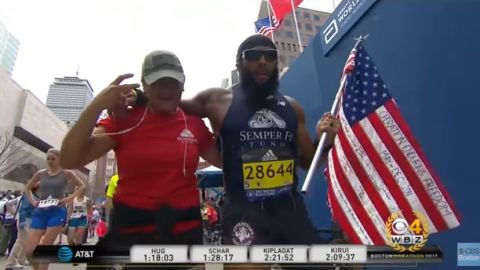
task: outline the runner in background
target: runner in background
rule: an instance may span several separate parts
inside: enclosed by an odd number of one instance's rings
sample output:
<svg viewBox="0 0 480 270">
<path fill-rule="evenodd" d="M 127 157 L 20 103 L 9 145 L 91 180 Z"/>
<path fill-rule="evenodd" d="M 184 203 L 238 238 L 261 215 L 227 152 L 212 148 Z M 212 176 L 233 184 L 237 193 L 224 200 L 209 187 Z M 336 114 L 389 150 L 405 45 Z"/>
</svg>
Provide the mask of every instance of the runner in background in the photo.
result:
<svg viewBox="0 0 480 270">
<path fill-rule="evenodd" d="M 21 197 L 16 197 L 12 194 L 7 195 L 8 200 L 4 203 L 4 212 L 2 226 L 2 230 L 0 240 L 0 256 L 7 254 L 7 256 L 12 245 L 11 242 L 13 237 L 16 241 L 17 227 L 17 223 L 16 216 L 18 207 L 17 206 L 20 201 Z"/>
<path fill-rule="evenodd" d="M 107 201 L 107 205 L 111 208 L 113 207 L 113 200 L 114 194 L 115 194 L 119 179 L 119 175 L 117 174 L 116 174 L 112 176 L 107 187 L 106 194 Z M 107 217 L 108 219 L 108 216 Z"/>
<path fill-rule="evenodd" d="M 102 209 L 102 213 L 101 218 L 98 225 L 97 226 L 97 234 L 99 238 L 99 241 L 104 237 L 107 232 L 110 225 L 109 226 L 111 211 L 113 207 L 113 198 L 116 191 L 117 186 L 119 178 L 118 174 L 114 174 L 111 178 L 106 188 L 105 193 L 106 198 L 105 201 L 103 201 L 101 205 Z"/>
<path fill-rule="evenodd" d="M 38 170 L 27 184 L 26 191 L 29 202 L 37 209 L 33 210 L 31 228 L 29 232 L 26 246 L 27 256 L 31 259 L 32 267 L 36 270 L 41 270 L 48 269 L 48 264 L 36 264 L 32 257 L 34 250 L 42 239 L 42 245 L 52 245 L 58 234 L 63 230 L 67 212 L 65 206 L 75 198 L 79 193 L 85 189 L 85 185 L 82 180 L 71 171 L 60 168 L 60 154 L 58 150 L 54 149 L 47 150 L 47 169 Z M 79 187 L 71 196 L 64 197 L 66 188 L 69 181 L 74 185 Z M 38 191 L 39 199 L 34 199 L 31 190 L 38 185 Z"/>
<path fill-rule="evenodd" d="M 106 198 L 101 202 L 100 207 L 101 208 L 100 215 L 100 219 L 96 227 L 96 233 L 98 237 L 99 240 L 97 241 L 102 241 L 107 232 L 107 210 L 108 206 L 107 204 L 107 200 Z M 107 187 L 105 190 L 105 194 L 107 189 Z"/>
<path fill-rule="evenodd" d="M 20 269 L 24 267 L 30 265 L 26 257 L 26 252 L 25 245 L 31 221 L 31 218 L 33 211 L 35 208 L 29 203 L 27 194 L 24 192 L 20 200 L 18 207 L 18 223 L 17 221 L 18 234 L 17 238 L 10 253 L 5 266 L 5 270 L 9 270 Z M 32 193 L 35 199 L 39 197 L 35 194 L 39 186 L 32 188 Z"/>
<path fill-rule="evenodd" d="M 89 238 L 93 238 L 95 235 L 96 227 L 100 219 L 100 214 L 98 210 L 97 211 L 96 206 L 94 203 L 92 206 L 92 215 L 89 226 Z"/>
<path fill-rule="evenodd" d="M 85 196 L 85 189 L 68 205 L 68 214 L 69 218 L 68 225 L 68 241 L 69 245 L 79 245 L 83 244 L 83 238 L 88 225 L 87 218 L 87 211 L 90 200 L 89 198 Z"/>
</svg>

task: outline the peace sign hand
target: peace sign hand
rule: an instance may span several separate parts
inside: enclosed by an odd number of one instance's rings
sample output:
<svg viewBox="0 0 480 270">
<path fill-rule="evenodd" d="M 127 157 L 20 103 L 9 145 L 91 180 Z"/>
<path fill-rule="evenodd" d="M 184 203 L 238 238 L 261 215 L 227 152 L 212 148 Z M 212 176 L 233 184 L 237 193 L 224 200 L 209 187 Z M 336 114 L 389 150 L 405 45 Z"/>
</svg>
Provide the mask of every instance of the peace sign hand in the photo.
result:
<svg viewBox="0 0 480 270">
<path fill-rule="evenodd" d="M 96 96 L 92 102 L 92 106 L 94 106 L 100 110 L 107 109 L 113 111 L 126 110 L 127 99 L 131 96 L 131 90 L 137 88 L 141 85 L 134 83 L 136 84 L 121 84 L 124 80 L 133 77 L 133 74 L 128 73 L 119 76 L 111 83 Z"/>
</svg>

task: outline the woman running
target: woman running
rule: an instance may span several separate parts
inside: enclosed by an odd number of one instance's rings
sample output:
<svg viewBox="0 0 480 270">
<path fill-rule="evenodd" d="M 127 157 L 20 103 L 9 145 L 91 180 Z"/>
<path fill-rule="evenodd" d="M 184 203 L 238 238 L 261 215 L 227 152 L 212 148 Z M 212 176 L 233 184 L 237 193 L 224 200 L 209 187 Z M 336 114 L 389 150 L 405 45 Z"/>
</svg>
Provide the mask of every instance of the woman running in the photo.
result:
<svg viewBox="0 0 480 270">
<path fill-rule="evenodd" d="M 117 249 L 128 250 L 133 244 L 202 244 L 202 233 L 199 194 L 197 190 L 195 173 L 200 156 L 211 163 L 219 165 L 219 155 L 216 150 L 213 137 L 200 118 L 185 114 L 179 107 L 185 79 L 182 67 L 178 59 L 173 53 L 166 51 L 155 51 L 146 56 L 143 65 L 141 79 L 145 93 L 149 100 L 146 105 L 137 107 L 128 111 L 121 118 L 117 113 L 97 122 L 98 115 L 105 109 L 115 110 L 117 105 L 124 105 L 132 90 L 140 85 L 134 84 L 121 84 L 123 80 L 134 76 L 130 74 L 121 75 L 97 96 L 84 111 L 77 122 L 69 131 L 64 139 L 61 151 L 69 159 L 62 159 L 62 165 L 69 168 L 79 167 L 92 161 L 107 153 L 110 149 L 114 149 L 118 162 L 118 171 L 120 178 L 113 201 L 113 210 L 111 227 L 101 244 L 111 250 Z"/>
<path fill-rule="evenodd" d="M 25 246 L 31 221 L 31 217 L 33 212 L 35 208 L 29 203 L 27 193 L 24 192 L 21 197 L 20 202 L 18 206 L 18 235 L 13 247 L 10 253 L 5 266 L 5 270 L 10 270 L 19 269 L 23 266 L 30 265 L 26 257 L 26 251 Z M 38 197 L 36 193 L 38 186 L 31 189 L 34 199 L 37 199 Z"/>
<path fill-rule="evenodd" d="M 98 210 L 95 205 L 92 205 L 92 209 L 91 214 L 88 230 L 88 238 L 94 238 L 96 230 L 96 227 L 100 219 L 100 214 Z"/>
<path fill-rule="evenodd" d="M 69 216 L 68 227 L 68 241 L 69 245 L 79 245 L 83 244 L 83 237 L 85 233 L 88 224 L 87 221 L 87 208 L 90 203 L 90 199 L 85 196 L 85 190 L 82 190 L 77 197 L 75 197 L 68 207 Z"/>
<path fill-rule="evenodd" d="M 26 250 L 27 256 L 31 258 L 36 247 L 42 238 L 42 245 L 52 245 L 56 237 L 63 229 L 64 223 L 66 220 L 67 211 L 65 206 L 70 202 L 81 192 L 85 189 L 84 183 L 71 171 L 60 168 L 60 154 L 58 150 L 52 148 L 47 151 L 47 169 L 38 170 L 27 184 L 26 189 L 29 202 L 36 208 L 33 212 L 29 234 L 26 243 Z M 71 196 L 64 197 L 66 188 L 69 181 L 73 182 L 72 184 L 79 187 Z M 48 269 L 48 264 L 36 264 L 32 261 L 32 266 L 35 270 L 44 269 Z M 33 198 L 31 190 L 38 185 L 38 192 L 39 200 Z"/>
</svg>

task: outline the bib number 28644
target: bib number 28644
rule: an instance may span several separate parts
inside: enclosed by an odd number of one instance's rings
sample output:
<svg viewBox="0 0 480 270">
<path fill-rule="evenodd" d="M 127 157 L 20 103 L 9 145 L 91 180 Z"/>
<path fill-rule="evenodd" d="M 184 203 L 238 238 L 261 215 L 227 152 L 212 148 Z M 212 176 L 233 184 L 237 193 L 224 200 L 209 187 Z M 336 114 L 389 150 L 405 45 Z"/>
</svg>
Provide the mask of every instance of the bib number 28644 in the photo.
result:
<svg viewBox="0 0 480 270">
<path fill-rule="evenodd" d="M 294 169 L 293 160 L 282 160 L 278 161 L 258 162 L 243 163 L 243 169 L 244 187 L 246 190 L 255 189 L 267 189 L 276 188 L 292 184 L 293 182 Z"/>
</svg>

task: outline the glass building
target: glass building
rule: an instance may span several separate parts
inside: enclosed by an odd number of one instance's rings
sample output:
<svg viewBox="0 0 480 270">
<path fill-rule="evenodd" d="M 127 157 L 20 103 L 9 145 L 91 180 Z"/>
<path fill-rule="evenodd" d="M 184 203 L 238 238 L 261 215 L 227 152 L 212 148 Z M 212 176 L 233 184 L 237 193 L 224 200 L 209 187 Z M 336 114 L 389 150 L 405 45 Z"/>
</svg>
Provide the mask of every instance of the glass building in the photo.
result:
<svg viewBox="0 0 480 270">
<path fill-rule="evenodd" d="M 12 74 L 20 44 L 16 37 L 10 33 L 5 25 L 0 20 L 0 66 L 4 69 L 10 74 Z"/>
</svg>

